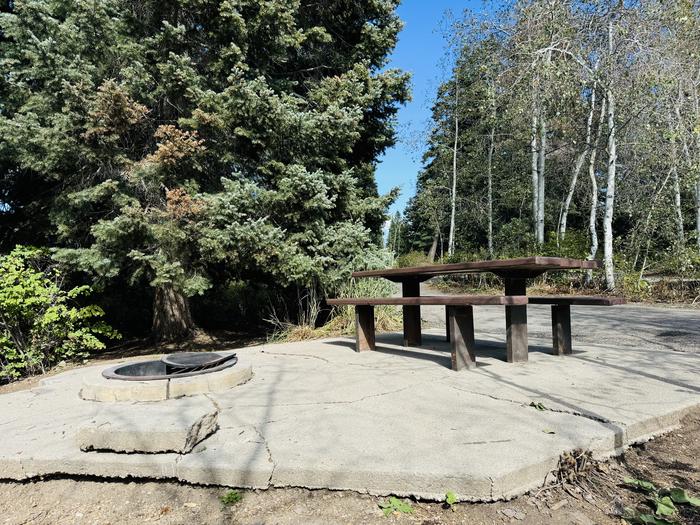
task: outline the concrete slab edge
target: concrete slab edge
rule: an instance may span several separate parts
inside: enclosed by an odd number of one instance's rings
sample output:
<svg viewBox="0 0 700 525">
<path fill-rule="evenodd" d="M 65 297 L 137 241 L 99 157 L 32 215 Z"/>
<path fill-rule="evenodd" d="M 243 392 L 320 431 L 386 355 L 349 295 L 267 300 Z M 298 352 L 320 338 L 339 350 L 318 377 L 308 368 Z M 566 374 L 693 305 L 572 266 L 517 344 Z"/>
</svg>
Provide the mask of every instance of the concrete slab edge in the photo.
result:
<svg viewBox="0 0 700 525">
<path fill-rule="evenodd" d="M 137 455 L 116 454 L 110 457 L 103 457 L 97 462 L 88 462 L 79 458 L 0 458 L 0 481 L 24 481 L 51 476 L 94 476 L 109 479 L 141 479 L 174 480 L 195 484 L 255 489 L 280 488 L 295 488 L 345 490 L 377 496 L 392 495 L 438 501 L 442 500 L 449 489 L 455 492 L 460 501 L 487 501 L 508 500 L 543 486 L 546 477 L 556 468 L 559 457 L 551 458 L 525 467 L 504 477 L 481 479 L 451 477 L 446 480 L 437 476 L 406 476 L 387 482 L 373 473 L 378 482 L 367 481 L 368 474 L 358 473 L 345 474 L 339 478 L 337 473 L 309 471 L 305 474 L 297 470 L 285 472 L 284 468 L 229 472 L 212 469 L 182 469 L 178 462 L 183 456 L 175 454 Z M 654 438 L 678 428 L 683 417 L 691 410 L 700 407 L 700 403 L 694 403 L 663 416 L 650 418 L 632 425 L 632 433 L 625 432 L 624 444 L 596 448 L 594 458 L 602 460 L 619 455 L 631 446 Z M 419 479 L 429 490 L 413 490 L 404 488 Z M 143 457 L 152 458 L 143 465 Z"/>
</svg>

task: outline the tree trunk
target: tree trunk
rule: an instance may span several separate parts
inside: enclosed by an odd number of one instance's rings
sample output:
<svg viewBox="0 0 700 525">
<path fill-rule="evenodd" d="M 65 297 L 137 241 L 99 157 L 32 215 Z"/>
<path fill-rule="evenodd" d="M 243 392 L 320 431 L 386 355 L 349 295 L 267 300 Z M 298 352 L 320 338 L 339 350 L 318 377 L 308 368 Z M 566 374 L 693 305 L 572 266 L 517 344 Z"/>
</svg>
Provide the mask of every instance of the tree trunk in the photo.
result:
<svg viewBox="0 0 700 525">
<path fill-rule="evenodd" d="M 594 83 L 591 95 L 590 110 L 588 115 L 586 133 L 585 146 L 584 150 L 580 153 L 575 164 L 574 169 L 570 183 L 568 192 L 564 201 L 561 214 L 558 231 L 558 237 L 564 239 L 566 234 L 568 215 L 571 203 L 576 187 L 578 177 L 583 165 L 586 156 L 589 152 L 591 148 L 591 133 L 596 101 L 596 83 Z"/>
<path fill-rule="evenodd" d="M 611 87 L 608 83 L 606 94 L 608 109 L 607 113 L 608 119 L 608 167 L 604 222 L 604 262 L 606 285 L 609 290 L 615 290 L 615 281 L 613 257 L 613 234 L 612 225 L 614 209 L 615 188 L 616 178 L 616 164 L 617 160 L 616 145 L 615 102 Z M 608 51 L 611 58 L 613 51 L 613 24 L 611 19 L 608 25 Z"/>
<path fill-rule="evenodd" d="M 538 230 L 537 219 L 539 214 L 538 197 L 538 182 L 539 178 L 538 173 L 538 141 L 537 137 L 538 123 L 537 110 L 533 101 L 531 128 L 531 140 L 530 144 L 531 150 L 531 168 L 532 190 L 532 210 L 533 230 L 536 239 Z"/>
<path fill-rule="evenodd" d="M 191 336 L 195 328 L 191 315 L 189 307 L 188 299 L 172 286 L 168 284 L 156 287 L 153 308 L 152 334 L 157 341 L 164 342 L 180 341 Z"/>
<path fill-rule="evenodd" d="M 697 178 L 695 186 L 696 227 L 696 237 L 698 251 L 700 251 L 700 173 L 696 173 L 699 170 L 695 169 Z M 700 104 L 697 87 L 697 81 L 692 89 L 695 121 L 698 122 L 700 119 Z M 695 158 L 696 162 L 694 166 L 696 169 L 700 163 L 700 133 L 695 133 Z M 698 76 L 700 76 L 700 69 L 698 72 Z"/>
<path fill-rule="evenodd" d="M 493 249 L 493 195 L 492 172 L 493 155 L 495 146 L 495 125 L 492 121 L 489 137 L 489 144 L 487 156 L 487 213 L 488 217 L 487 228 L 487 240 L 489 257 L 493 257 L 494 252 Z"/>
<path fill-rule="evenodd" d="M 660 185 L 655 191 L 648 209 L 648 212 L 645 221 L 643 235 L 646 239 L 646 249 L 644 257 L 644 262 L 642 265 L 642 272 L 646 265 L 646 261 L 648 254 L 651 239 L 650 228 L 651 222 L 659 197 L 665 188 L 668 181 L 672 173 L 670 169 L 667 175 Z M 636 242 L 636 249 L 632 268 L 636 269 L 640 251 L 640 244 L 642 240 L 640 242 Z"/>
<path fill-rule="evenodd" d="M 685 246 L 684 225 L 681 202 L 680 183 L 677 168 L 674 160 L 674 164 L 672 168 L 672 173 L 674 197 L 674 205 L 676 218 L 677 234 L 677 240 L 681 248 Z"/>
<path fill-rule="evenodd" d="M 539 142 L 538 163 L 538 191 L 537 238 L 538 244 L 543 244 L 545 240 L 545 188 L 545 161 L 546 145 L 547 141 L 546 136 L 547 130 L 545 117 L 541 113 L 539 120 L 539 132 L 540 138 Z"/>
<path fill-rule="evenodd" d="M 430 249 L 428 253 L 428 259 L 430 263 L 434 262 L 437 251 L 439 236 L 439 229 L 436 229 L 434 233 L 432 243 Z"/>
<path fill-rule="evenodd" d="M 589 176 L 591 183 L 591 204 L 589 216 L 590 246 L 589 260 L 595 260 L 598 248 L 597 226 L 598 188 L 595 170 L 599 143 L 601 138 L 604 119 L 606 112 L 606 99 L 603 98 L 601 105 L 596 133 L 589 159 L 588 168 Z M 586 278 L 586 284 L 591 285 L 593 278 L 593 274 L 592 270 L 588 270 Z"/>
<path fill-rule="evenodd" d="M 676 141 L 676 136 L 671 141 L 671 173 L 673 184 L 673 196 L 677 233 L 677 241 L 681 249 L 685 246 L 684 223 L 682 210 L 680 184 L 678 169 L 679 160 L 678 149 Z M 679 83 L 679 100 L 675 108 L 675 112 L 677 120 L 675 127 L 678 136 L 683 136 L 683 129 L 679 105 L 681 96 Z M 673 119 L 670 113 L 668 117 L 669 125 L 669 131 L 673 131 Z"/>
<path fill-rule="evenodd" d="M 457 152 L 459 132 L 458 105 L 459 101 L 458 97 L 459 93 L 458 79 L 456 77 L 455 82 L 455 99 L 454 122 L 455 134 L 453 148 L 453 169 L 451 195 L 451 209 L 450 224 L 448 244 L 448 256 L 452 256 L 454 252 L 455 236 L 455 225 L 456 203 L 457 173 Z"/>
<path fill-rule="evenodd" d="M 696 217 L 696 223 L 697 245 L 699 252 L 700 250 L 700 176 L 696 182 L 695 193 Z"/>
</svg>

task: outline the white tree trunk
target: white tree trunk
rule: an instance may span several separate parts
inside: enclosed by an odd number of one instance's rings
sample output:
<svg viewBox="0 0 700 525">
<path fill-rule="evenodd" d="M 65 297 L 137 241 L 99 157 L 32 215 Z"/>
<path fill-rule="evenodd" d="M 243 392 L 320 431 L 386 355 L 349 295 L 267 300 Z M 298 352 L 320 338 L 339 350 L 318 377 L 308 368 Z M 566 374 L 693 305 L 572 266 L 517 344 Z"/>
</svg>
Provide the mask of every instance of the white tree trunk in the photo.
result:
<svg viewBox="0 0 700 525">
<path fill-rule="evenodd" d="M 595 260 L 598 249 L 597 222 L 598 194 L 598 188 L 596 176 L 596 164 L 598 151 L 598 147 L 602 133 L 603 126 L 606 113 L 606 99 L 603 98 L 600 109 L 599 115 L 598 124 L 589 159 L 588 168 L 589 178 L 591 182 L 591 203 L 589 217 L 590 245 L 589 260 Z M 592 282 L 593 278 L 593 273 L 591 269 L 587 273 L 586 281 L 589 286 Z"/>
<path fill-rule="evenodd" d="M 537 138 L 538 122 L 537 112 L 533 101 L 531 128 L 531 140 L 530 144 L 531 150 L 531 168 L 532 190 L 532 209 L 533 227 L 535 238 L 537 238 L 537 230 L 538 232 L 537 220 L 539 213 L 539 208 L 538 204 L 539 200 L 538 183 L 539 178 L 538 171 L 538 140 Z"/>
<path fill-rule="evenodd" d="M 488 253 L 491 258 L 494 254 L 493 247 L 493 194 L 492 171 L 493 156 L 495 145 L 495 123 L 492 123 L 489 135 L 489 143 L 487 157 L 487 212 L 488 216 L 487 231 L 487 237 Z"/>
<path fill-rule="evenodd" d="M 659 197 L 663 192 L 672 174 L 672 170 L 669 170 L 668 174 L 655 191 L 648 209 L 648 212 L 645 221 L 643 233 L 640 237 L 644 237 L 646 241 L 646 248 L 644 257 L 644 261 L 642 265 L 642 273 L 646 265 L 646 261 L 648 254 L 651 238 L 651 234 L 650 230 L 651 222 Z M 633 268 L 636 268 L 639 259 L 640 245 L 643 240 L 642 238 L 637 244 L 636 252 L 633 263 Z"/>
<path fill-rule="evenodd" d="M 546 137 L 547 130 L 545 117 L 541 113 L 539 120 L 539 139 L 538 166 L 538 196 L 537 233 L 537 240 L 538 244 L 543 244 L 545 240 L 544 229 L 545 231 L 545 157 L 547 140 Z"/>
<path fill-rule="evenodd" d="M 685 245 L 684 225 L 681 202 L 680 184 L 677 167 L 674 159 L 674 164 L 671 172 L 673 181 L 674 201 L 674 205 L 676 218 L 677 236 L 677 240 L 681 248 Z"/>
<path fill-rule="evenodd" d="M 673 189 L 674 205 L 677 233 L 677 242 L 681 248 L 685 246 L 684 221 L 682 211 L 680 184 L 678 169 L 679 161 L 678 149 L 676 139 L 674 136 L 671 143 L 671 173 L 673 184 Z M 682 149 L 687 152 L 687 144 L 685 140 L 683 126 L 680 109 L 681 99 L 680 82 L 679 84 L 679 92 L 677 104 L 675 106 L 676 121 L 674 126 L 672 117 L 669 113 L 669 132 L 675 128 L 677 136 L 681 137 Z M 686 154 L 686 156 L 686 162 L 688 159 Z"/>
<path fill-rule="evenodd" d="M 453 148 L 453 168 L 451 194 L 451 206 L 450 225 L 448 243 L 448 256 L 454 255 L 455 233 L 456 196 L 457 180 L 457 152 L 459 133 L 458 105 L 459 101 L 459 90 L 458 79 L 455 79 L 455 99 L 454 122 L 454 130 L 455 134 Z"/>
<path fill-rule="evenodd" d="M 570 205 L 574 194 L 579 174 L 583 166 L 586 156 L 590 152 L 591 146 L 591 140 L 592 126 L 595 109 L 596 99 L 596 83 L 594 83 L 591 95 L 590 108 L 587 120 L 585 146 L 584 150 L 580 153 L 575 164 L 567 194 L 562 207 L 558 231 L 559 238 L 564 239 L 566 234 L 568 215 L 570 209 Z"/>
<path fill-rule="evenodd" d="M 696 222 L 697 244 L 698 249 L 700 252 L 700 176 L 696 183 L 695 192 L 696 218 Z"/>
</svg>

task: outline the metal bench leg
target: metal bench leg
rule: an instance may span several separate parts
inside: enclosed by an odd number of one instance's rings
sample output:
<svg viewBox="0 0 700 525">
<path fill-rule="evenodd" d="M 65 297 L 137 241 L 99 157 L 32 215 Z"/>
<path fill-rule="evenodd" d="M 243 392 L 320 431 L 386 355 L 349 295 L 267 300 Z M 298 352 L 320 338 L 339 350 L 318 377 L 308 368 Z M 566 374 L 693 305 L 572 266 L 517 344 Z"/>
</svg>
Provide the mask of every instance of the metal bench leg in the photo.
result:
<svg viewBox="0 0 700 525">
<path fill-rule="evenodd" d="M 473 310 L 471 306 L 449 306 L 447 309 L 448 322 L 450 326 L 451 342 L 451 356 L 452 370 L 458 371 L 464 369 L 471 369 L 476 367 L 475 354 L 474 322 L 473 321 Z"/>
<path fill-rule="evenodd" d="M 446 333 L 446 342 L 450 342 L 451 338 L 450 321 L 450 313 L 449 315 L 450 306 L 446 304 L 445 309 Z"/>
<path fill-rule="evenodd" d="M 420 306 L 403 306 L 403 346 L 419 346 L 422 344 L 421 329 L 421 321 Z M 402 283 L 402 293 L 404 297 L 420 297 L 420 282 L 417 280 L 407 280 Z"/>
<path fill-rule="evenodd" d="M 356 342 L 356 351 L 359 352 L 375 349 L 375 331 L 374 308 L 372 305 L 356 305 L 355 310 Z"/>
<path fill-rule="evenodd" d="M 567 355 L 572 353 L 571 329 L 570 312 L 570 305 L 552 305 L 552 323 L 553 345 L 553 355 Z"/>
</svg>

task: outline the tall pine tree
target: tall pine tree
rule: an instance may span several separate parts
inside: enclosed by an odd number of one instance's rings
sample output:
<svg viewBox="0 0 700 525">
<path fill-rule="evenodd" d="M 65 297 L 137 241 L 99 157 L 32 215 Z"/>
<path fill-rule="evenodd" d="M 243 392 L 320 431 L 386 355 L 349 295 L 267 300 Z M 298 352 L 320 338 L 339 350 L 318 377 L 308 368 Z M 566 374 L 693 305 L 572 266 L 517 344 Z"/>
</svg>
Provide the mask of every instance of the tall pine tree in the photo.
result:
<svg viewBox="0 0 700 525">
<path fill-rule="evenodd" d="M 393 117 L 399 104 L 407 98 L 407 76 L 398 71 L 382 69 L 400 28 L 395 0 L 336 0 L 325 2 L 277 0 L 184 0 L 169 2 L 112 0 L 19 0 L 11 13 L 2 15 L 1 59 L 8 74 L 2 76 L 0 118 L 0 163 L 12 177 L 12 192 L 34 179 L 44 191 L 41 203 L 50 221 L 41 234 L 58 248 L 55 257 L 93 275 L 97 282 L 126 282 L 137 288 L 148 285 L 152 290 L 154 336 L 168 341 L 188 336 L 194 328 L 187 298 L 205 292 L 215 279 L 239 279 L 271 282 L 281 290 L 297 286 L 332 287 L 346 273 L 354 258 L 378 240 L 392 195 L 378 196 L 373 175 L 377 156 L 393 142 Z M 33 202 L 24 195 L 25 202 L 9 203 L 15 211 Z"/>
</svg>

